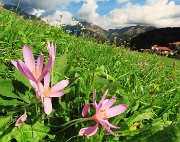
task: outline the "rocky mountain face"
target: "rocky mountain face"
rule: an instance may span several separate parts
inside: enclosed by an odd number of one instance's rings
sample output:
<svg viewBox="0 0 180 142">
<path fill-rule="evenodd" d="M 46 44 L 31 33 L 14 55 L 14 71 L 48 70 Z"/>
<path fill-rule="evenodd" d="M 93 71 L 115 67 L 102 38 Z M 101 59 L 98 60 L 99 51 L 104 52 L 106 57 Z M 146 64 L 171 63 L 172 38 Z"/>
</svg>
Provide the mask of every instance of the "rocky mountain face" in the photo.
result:
<svg viewBox="0 0 180 142">
<path fill-rule="evenodd" d="M 67 25 L 63 27 L 64 30 L 68 30 L 69 31 L 71 35 L 83 36 L 98 39 L 96 40 L 102 42 L 109 41 L 112 43 L 116 42 L 117 46 L 121 44 L 124 41 L 126 41 L 142 33 L 156 29 L 155 27 L 147 26 L 141 26 L 139 25 L 135 26 L 127 27 L 120 29 L 113 29 L 105 30 L 98 26 L 84 21 L 85 22 L 81 22 L 74 26 Z"/>
<path fill-rule="evenodd" d="M 66 25 L 62 27 L 65 31 L 69 32 L 71 35 L 82 36 L 89 38 L 93 38 L 97 40 L 99 42 L 104 42 L 108 40 L 107 34 L 108 36 L 108 31 L 107 31 L 96 25 L 94 25 L 85 21 L 82 22 L 79 22 L 79 23 L 73 26 L 69 25 Z"/>
</svg>

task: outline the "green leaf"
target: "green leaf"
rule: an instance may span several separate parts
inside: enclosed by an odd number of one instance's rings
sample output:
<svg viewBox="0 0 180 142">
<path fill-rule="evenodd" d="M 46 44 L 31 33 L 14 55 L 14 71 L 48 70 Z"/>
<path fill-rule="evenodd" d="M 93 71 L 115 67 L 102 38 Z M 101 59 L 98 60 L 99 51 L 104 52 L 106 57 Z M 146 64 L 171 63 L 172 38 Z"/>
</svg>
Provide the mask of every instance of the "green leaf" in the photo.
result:
<svg viewBox="0 0 180 142">
<path fill-rule="evenodd" d="M 38 122 L 35 123 L 35 124 L 31 126 L 32 125 L 27 125 L 27 124 L 23 122 L 23 123 L 18 126 L 19 127 L 14 127 L 12 131 L 9 132 L 5 135 L 1 137 L 1 141 L 12 141 L 10 140 L 15 139 L 19 142 L 28 141 L 41 141 L 45 136 L 50 135 L 46 133 L 49 132 L 50 128 L 46 126 L 43 125 L 45 124 Z"/>
<path fill-rule="evenodd" d="M 12 81 L 8 80 L 9 81 L 5 80 L 0 80 L 0 94 L 4 96 L 14 98 L 18 98 L 18 96 L 13 93 L 14 88 L 12 84 Z"/>
<path fill-rule="evenodd" d="M 0 106 L 13 106 L 11 105 L 15 106 L 18 102 L 17 99 L 7 100 L 3 100 L 1 97 L 0 99 Z"/>
<path fill-rule="evenodd" d="M 0 116 L 0 128 L 4 126 L 5 124 L 9 122 L 9 120 L 13 117 L 11 116 Z"/>
<path fill-rule="evenodd" d="M 15 79 L 23 83 L 24 85 L 29 87 L 30 89 L 31 86 L 28 79 L 25 77 L 24 78 L 24 74 L 23 76 L 18 70 L 15 70 L 14 75 Z"/>
<path fill-rule="evenodd" d="M 163 130 L 159 131 L 148 137 L 144 140 L 142 141 L 145 142 L 153 142 L 151 141 L 158 142 L 179 142 L 180 138 L 180 123 L 175 123 L 177 124 L 171 125 L 167 127 Z"/>
<path fill-rule="evenodd" d="M 139 111 L 137 111 L 128 119 L 126 121 L 129 125 L 129 126 L 133 124 L 134 122 L 141 121 L 146 119 L 150 119 L 153 118 L 154 114 L 153 115 L 152 110 L 150 107 L 149 109 L 145 109 L 144 111 L 144 109 Z"/>
<path fill-rule="evenodd" d="M 63 54 L 63 55 L 56 57 L 54 65 L 54 72 L 56 73 L 60 73 L 60 75 L 63 71 L 63 74 L 67 65 L 67 60 L 68 62 L 67 58 L 67 54 Z"/>
</svg>

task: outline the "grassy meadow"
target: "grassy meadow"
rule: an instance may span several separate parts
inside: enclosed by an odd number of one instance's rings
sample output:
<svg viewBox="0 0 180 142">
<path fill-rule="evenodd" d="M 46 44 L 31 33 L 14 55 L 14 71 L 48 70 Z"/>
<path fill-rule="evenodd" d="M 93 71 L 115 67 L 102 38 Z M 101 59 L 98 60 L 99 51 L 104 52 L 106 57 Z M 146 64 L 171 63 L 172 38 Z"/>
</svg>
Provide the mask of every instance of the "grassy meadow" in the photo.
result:
<svg viewBox="0 0 180 142">
<path fill-rule="evenodd" d="M 25 20 L 21 17 L 14 14 L 0 7 L 0 141 L 5 142 L 12 141 L 23 142 L 27 141 L 32 142 L 67 142 L 65 141 L 74 142 L 114 142 L 118 141 L 127 142 L 180 142 L 180 61 L 174 59 L 142 53 L 134 52 L 124 48 L 119 48 L 105 44 L 98 44 L 91 40 L 81 38 L 72 36 L 64 32 L 61 28 L 51 27 L 37 20 Z M 42 52 L 46 63 L 49 57 L 46 47 L 47 40 L 56 44 L 56 56 L 53 70 L 51 70 L 53 81 L 51 79 L 51 86 L 62 80 L 67 79 L 71 82 L 64 90 L 66 94 L 59 98 L 52 98 L 53 110 L 48 116 L 44 113 L 41 100 L 35 97 L 35 92 L 27 78 L 22 75 L 11 63 L 11 59 L 16 60 L 24 60 L 22 54 L 22 49 L 25 44 L 30 46 L 36 59 Z M 116 96 L 117 98 L 114 106 L 120 104 L 125 104 L 129 107 L 121 114 L 107 120 L 112 124 L 120 127 L 120 129 L 110 129 L 115 133 L 121 136 L 114 136 L 108 133 L 104 133 L 104 127 L 100 125 L 96 134 L 92 136 L 83 136 L 79 135 L 80 129 L 86 127 L 93 126 L 97 123 L 92 120 L 79 123 L 75 123 L 71 120 L 82 118 L 82 110 L 85 105 L 93 102 L 93 93 L 96 89 L 97 99 L 98 103 L 106 90 L 110 90 L 105 98 L 109 99 Z M 25 112 L 27 113 L 27 120 L 15 128 L 16 120 Z M 90 108 L 86 117 L 94 116 L 94 108 Z"/>
</svg>

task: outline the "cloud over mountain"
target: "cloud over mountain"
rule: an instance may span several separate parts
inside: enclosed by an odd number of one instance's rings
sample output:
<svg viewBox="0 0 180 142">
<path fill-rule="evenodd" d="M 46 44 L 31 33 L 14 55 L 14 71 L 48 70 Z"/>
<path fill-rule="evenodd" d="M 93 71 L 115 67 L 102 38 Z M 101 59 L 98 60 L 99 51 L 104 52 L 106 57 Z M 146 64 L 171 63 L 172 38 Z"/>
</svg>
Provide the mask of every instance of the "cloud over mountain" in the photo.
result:
<svg viewBox="0 0 180 142">
<path fill-rule="evenodd" d="M 177 0 L 144 0 L 135 2 L 131 0 L 50 0 L 52 1 L 46 0 L 19 0 L 19 4 L 17 0 L 4 0 L 5 3 L 10 3 L 14 5 L 19 5 L 21 9 L 25 9 L 30 13 L 39 16 L 44 19 L 49 20 L 49 23 L 56 24 L 61 20 L 63 24 L 73 24 L 78 21 L 86 21 L 96 24 L 101 27 L 105 29 L 116 28 L 121 28 L 129 26 L 137 25 L 148 25 L 158 27 L 180 27 L 180 6 Z M 108 8 L 113 4 L 112 8 L 104 14 L 100 13 L 100 9 L 101 5 L 106 5 L 106 8 L 109 3 Z M 73 3 L 78 7 L 73 7 L 77 10 L 73 11 L 70 7 Z M 72 19 L 76 19 L 77 21 L 72 21 Z M 62 15 L 62 19 L 60 19 L 60 15 Z M 105 9 L 101 9 L 103 11 L 107 10 Z M 42 17 L 45 16 L 46 18 Z"/>
<path fill-rule="evenodd" d="M 99 15 L 96 11 L 98 8 L 97 2 L 94 0 L 87 0 L 87 2 L 86 2 L 82 5 L 81 10 L 80 8 L 76 15 L 76 18 L 80 20 L 85 21 L 91 22 L 95 24 L 98 24 Z"/>
</svg>

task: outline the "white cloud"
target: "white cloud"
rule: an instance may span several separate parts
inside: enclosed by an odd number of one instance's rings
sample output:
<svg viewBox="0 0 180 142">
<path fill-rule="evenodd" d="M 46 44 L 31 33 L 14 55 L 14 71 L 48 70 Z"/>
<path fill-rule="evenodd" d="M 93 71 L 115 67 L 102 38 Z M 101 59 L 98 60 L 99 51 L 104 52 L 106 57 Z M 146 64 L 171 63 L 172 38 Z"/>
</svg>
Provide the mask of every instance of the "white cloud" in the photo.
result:
<svg viewBox="0 0 180 142">
<path fill-rule="evenodd" d="M 40 17 L 44 12 L 45 14 L 45 10 L 39 9 L 35 9 L 29 14 L 33 15 L 37 15 L 35 16 Z"/>
<path fill-rule="evenodd" d="M 50 0 L 52 1 L 48 0 L 4 0 L 4 4 L 5 3 L 11 4 L 10 3 L 17 5 L 20 4 L 20 8 L 28 8 L 43 9 L 47 11 L 51 11 L 56 9 L 57 7 L 62 10 L 65 10 L 68 5 L 72 2 L 80 2 L 80 0 Z"/>
<path fill-rule="evenodd" d="M 76 18 L 82 20 L 94 23 L 94 24 L 98 24 L 99 15 L 96 11 L 98 8 L 98 6 L 95 0 L 86 0 L 88 1 L 84 3 L 81 8 L 77 13 Z"/>
<path fill-rule="evenodd" d="M 43 18 L 42 19 L 42 20 L 51 25 L 56 26 L 65 25 L 63 24 L 69 25 L 67 24 L 73 25 L 77 24 L 78 21 L 73 20 L 73 17 L 71 13 L 67 11 L 62 11 L 56 10 L 55 13 Z"/>
<path fill-rule="evenodd" d="M 119 2 L 121 4 L 122 3 L 129 2 L 129 0 L 116 0 L 118 4 Z"/>
<path fill-rule="evenodd" d="M 101 17 L 101 23 L 102 27 L 106 29 L 113 28 L 119 28 L 132 25 L 137 24 L 149 25 L 157 27 L 180 27 L 180 14 L 179 16 L 180 10 L 180 5 L 175 5 L 175 2 L 173 1 L 168 2 L 168 0 L 147 0 L 146 3 L 147 4 L 141 5 L 138 4 L 134 5 L 130 3 L 129 3 L 122 8 L 120 9 L 115 9 L 109 12 L 109 14 L 108 14 L 103 17 Z"/>
</svg>

